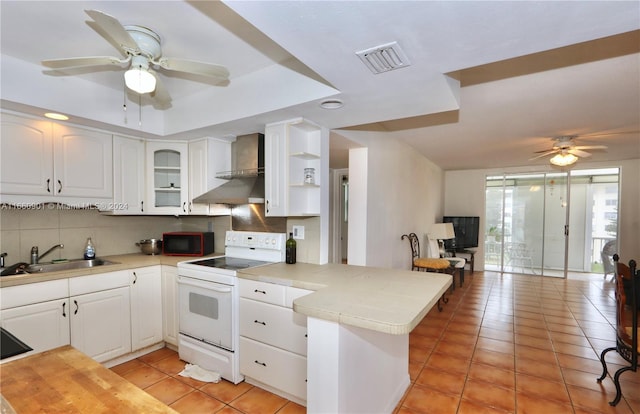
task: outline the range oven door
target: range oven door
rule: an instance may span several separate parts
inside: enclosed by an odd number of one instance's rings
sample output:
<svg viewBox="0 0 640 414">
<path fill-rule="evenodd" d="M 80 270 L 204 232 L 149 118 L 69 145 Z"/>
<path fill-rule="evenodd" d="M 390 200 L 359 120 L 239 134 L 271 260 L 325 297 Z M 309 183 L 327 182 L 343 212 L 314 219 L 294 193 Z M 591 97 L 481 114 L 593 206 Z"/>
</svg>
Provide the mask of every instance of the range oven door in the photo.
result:
<svg viewBox="0 0 640 414">
<path fill-rule="evenodd" d="M 179 306 L 179 332 L 193 338 L 228 350 L 233 351 L 232 308 L 233 287 L 212 282 L 207 282 L 182 276 L 178 276 Z"/>
</svg>

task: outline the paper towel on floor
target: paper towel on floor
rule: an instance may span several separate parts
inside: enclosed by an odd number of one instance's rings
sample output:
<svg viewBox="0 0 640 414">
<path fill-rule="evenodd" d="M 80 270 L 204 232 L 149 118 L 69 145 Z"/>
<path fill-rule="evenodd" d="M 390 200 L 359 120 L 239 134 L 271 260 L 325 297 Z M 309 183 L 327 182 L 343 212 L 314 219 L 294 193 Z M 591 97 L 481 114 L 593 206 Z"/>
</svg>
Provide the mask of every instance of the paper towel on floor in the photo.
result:
<svg viewBox="0 0 640 414">
<path fill-rule="evenodd" d="M 184 377 L 190 377 L 197 380 L 205 382 L 210 382 L 217 383 L 220 381 L 221 377 L 219 373 L 213 371 L 209 371 L 194 364 L 186 364 L 184 370 L 178 374 Z"/>
</svg>

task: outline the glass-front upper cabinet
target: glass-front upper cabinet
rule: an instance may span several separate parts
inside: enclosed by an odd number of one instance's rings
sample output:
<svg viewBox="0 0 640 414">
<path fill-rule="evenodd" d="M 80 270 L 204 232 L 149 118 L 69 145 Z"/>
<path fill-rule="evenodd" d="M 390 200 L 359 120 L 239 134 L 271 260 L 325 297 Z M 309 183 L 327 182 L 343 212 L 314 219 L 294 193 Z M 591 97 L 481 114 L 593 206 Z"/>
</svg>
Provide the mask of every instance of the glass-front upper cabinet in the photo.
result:
<svg viewBox="0 0 640 414">
<path fill-rule="evenodd" d="M 188 215 L 188 144 L 184 142 L 162 141 L 148 141 L 146 149 L 147 169 L 147 200 L 149 213 Z"/>
</svg>

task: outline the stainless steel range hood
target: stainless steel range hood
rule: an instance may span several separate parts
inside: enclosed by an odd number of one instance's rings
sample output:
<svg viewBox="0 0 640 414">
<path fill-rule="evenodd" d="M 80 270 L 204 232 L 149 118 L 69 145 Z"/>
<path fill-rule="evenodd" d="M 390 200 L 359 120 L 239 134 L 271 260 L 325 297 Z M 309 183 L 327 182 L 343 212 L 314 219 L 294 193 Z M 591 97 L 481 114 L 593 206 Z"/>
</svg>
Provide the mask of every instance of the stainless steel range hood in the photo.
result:
<svg viewBox="0 0 640 414">
<path fill-rule="evenodd" d="M 230 180 L 224 184 L 209 191 L 195 198 L 193 203 L 222 204 L 236 205 L 241 204 L 264 203 L 264 135 L 257 133 L 237 137 L 235 142 L 231 144 L 232 159 L 231 160 L 232 170 L 218 173 L 216 177 Z"/>
</svg>

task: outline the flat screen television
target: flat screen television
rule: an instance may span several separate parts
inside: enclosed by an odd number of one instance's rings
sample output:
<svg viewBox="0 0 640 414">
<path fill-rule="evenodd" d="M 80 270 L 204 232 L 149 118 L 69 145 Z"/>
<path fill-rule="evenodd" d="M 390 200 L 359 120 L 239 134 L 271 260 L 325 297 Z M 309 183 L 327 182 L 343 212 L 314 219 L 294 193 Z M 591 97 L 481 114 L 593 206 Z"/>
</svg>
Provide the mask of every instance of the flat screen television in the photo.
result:
<svg viewBox="0 0 640 414">
<path fill-rule="evenodd" d="M 451 222 L 453 225 L 456 237 L 455 239 L 447 240 L 444 241 L 446 250 L 460 250 L 474 247 L 478 247 L 479 227 L 479 217 L 475 216 L 443 216 L 443 222 Z"/>
</svg>

